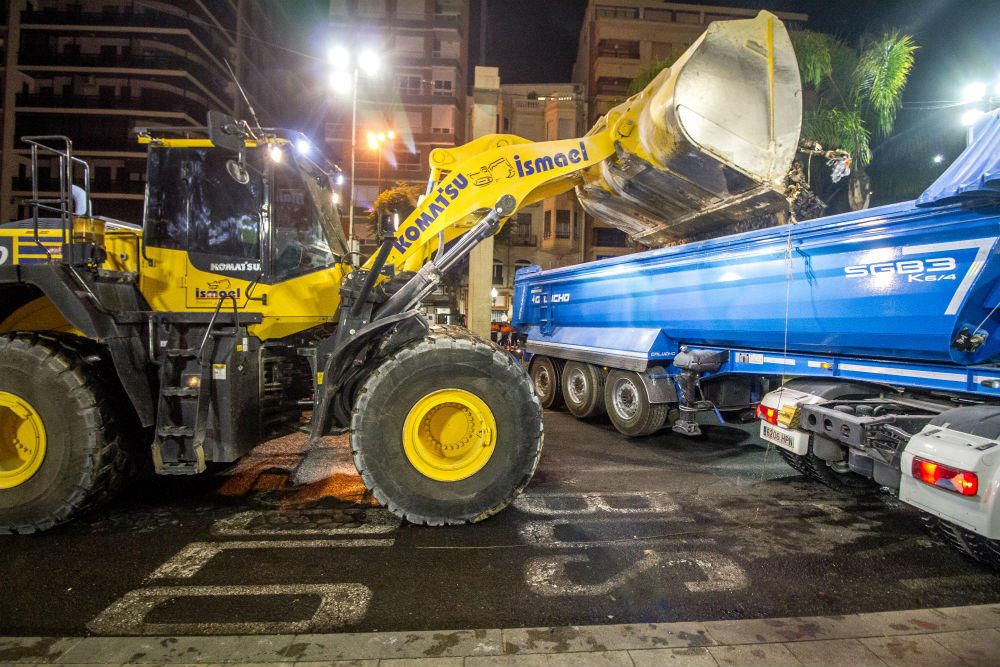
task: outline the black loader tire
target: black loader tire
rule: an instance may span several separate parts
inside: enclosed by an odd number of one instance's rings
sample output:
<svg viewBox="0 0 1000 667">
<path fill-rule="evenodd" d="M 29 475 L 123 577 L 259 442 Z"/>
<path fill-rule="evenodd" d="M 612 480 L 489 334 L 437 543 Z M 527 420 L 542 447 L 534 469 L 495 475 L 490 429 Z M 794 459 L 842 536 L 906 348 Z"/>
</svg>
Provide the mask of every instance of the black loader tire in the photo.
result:
<svg viewBox="0 0 1000 667">
<path fill-rule="evenodd" d="M 605 408 L 612 423 L 619 432 L 629 437 L 638 437 L 651 434 L 663 427 L 670 409 L 670 404 L 651 404 L 644 385 L 636 372 L 612 370 L 609 374 L 605 383 Z"/>
<path fill-rule="evenodd" d="M 411 523 L 430 525 L 462 524 L 481 521 L 505 508 L 531 480 L 543 449 L 542 409 L 527 371 L 512 355 L 456 326 L 433 327 L 427 337 L 407 345 L 384 360 L 365 381 L 357 395 L 351 421 L 351 443 L 355 464 L 366 486 L 383 506 Z M 496 423 L 496 441 L 493 452 L 481 469 L 458 481 L 439 481 L 423 474 L 410 462 L 404 449 L 403 434 L 407 416 L 419 401 L 440 390 L 458 390 L 472 394 L 487 405 Z"/>
<path fill-rule="evenodd" d="M 850 496 L 860 496 L 869 494 L 875 491 L 877 487 L 874 482 L 853 472 L 839 473 L 830 468 L 827 462 L 814 454 L 810 442 L 809 451 L 804 455 L 798 455 L 776 446 L 775 448 L 788 465 L 808 478 L 819 482 L 840 493 Z"/>
<path fill-rule="evenodd" d="M 126 456 L 122 447 L 111 393 L 101 377 L 112 372 L 87 342 L 72 337 L 41 334 L 0 335 L 0 390 L 15 395 L 28 402 L 37 413 L 45 429 L 46 449 L 40 468 L 28 479 L 14 488 L 0 489 L 0 533 L 26 534 L 49 529 L 103 504 L 111 498 L 120 486 L 124 476 Z"/>
<path fill-rule="evenodd" d="M 564 363 L 563 361 L 545 356 L 536 356 L 531 360 L 530 371 L 531 378 L 543 409 L 555 409 L 563 406 L 563 400 L 561 382 L 561 375 Z"/>
<path fill-rule="evenodd" d="M 601 369 L 590 364 L 574 361 L 568 361 L 562 370 L 561 385 L 562 393 L 565 404 L 570 413 L 579 418 L 586 418 L 599 415 L 604 411 L 604 394 L 605 374 Z"/>
</svg>

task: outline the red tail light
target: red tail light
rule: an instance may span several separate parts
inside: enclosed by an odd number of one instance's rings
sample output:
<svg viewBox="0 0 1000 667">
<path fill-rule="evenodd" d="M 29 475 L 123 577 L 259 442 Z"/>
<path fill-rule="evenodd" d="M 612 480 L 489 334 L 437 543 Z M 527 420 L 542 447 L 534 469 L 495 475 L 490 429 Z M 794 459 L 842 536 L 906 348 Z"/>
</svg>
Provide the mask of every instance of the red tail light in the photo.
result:
<svg viewBox="0 0 1000 667">
<path fill-rule="evenodd" d="M 913 477 L 923 482 L 966 496 L 975 496 L 978 492 L 978 478 L 976 474 L 971 472 L 957 469 L 917 457 L 913 457 L 912 472 Z"/>
<path fill-rule="evenodd" d="M 757 418 L 773 425 L 777 425 L 778 419 L 778 409 L 776 408 L 766 406 L 762 404 L 758 404 L 756 411 Z"/>
</svg>

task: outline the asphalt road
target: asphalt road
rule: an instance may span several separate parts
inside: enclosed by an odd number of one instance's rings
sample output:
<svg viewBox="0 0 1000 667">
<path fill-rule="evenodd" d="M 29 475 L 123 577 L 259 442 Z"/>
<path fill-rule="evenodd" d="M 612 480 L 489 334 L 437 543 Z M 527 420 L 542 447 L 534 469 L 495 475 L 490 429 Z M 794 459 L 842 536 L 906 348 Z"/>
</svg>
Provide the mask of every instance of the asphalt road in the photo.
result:
<svg viewBox="0 0 1000 667">
<path fill-rule="evenodd" d="M 439 529 L 404 525 L 372 504 L 354 470 L 343 438 L 329 439 L 326 448 L 306 454 L 304 437 L 293 436 L 264 445 L 235 466 L 195 479 L 159 478 L 133 485 L 115 505 L 101 514 L 39 536 L 0 537 L 0 634 L 41 635 L 233 634 L 551 626 L 837 614 L 999 602 L 1000 577 L 925 537 L 916 513 L 883 495 L 849 499 L 801 478 L 751 435 L 755 427 L 710 426 L 700 439 L 685 439 L 666 432 L 640 440 L 623 439 L 604 419 L 581 423 L 564 413 L 547 412 L 545 451 L 536 478 L 515 506 L 479 525 Z"/>
</svg>

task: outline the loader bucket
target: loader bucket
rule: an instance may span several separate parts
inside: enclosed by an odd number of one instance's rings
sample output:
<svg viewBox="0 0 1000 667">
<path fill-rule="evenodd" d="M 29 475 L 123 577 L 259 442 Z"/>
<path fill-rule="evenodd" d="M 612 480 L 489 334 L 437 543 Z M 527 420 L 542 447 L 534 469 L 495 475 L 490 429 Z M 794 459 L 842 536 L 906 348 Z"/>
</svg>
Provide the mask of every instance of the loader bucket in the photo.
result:
<svg viewBox="0 0 1000 667">
<path fill-rule="evenodd" d="M 739 231 L 755 217 L 788 209 L 783 187 L 797 147 L 801 125 L 801 83 L 792 44 L 781 21 L 764 10 L 753 19 L 715 22 L 671 67 L 663 70 L 643 91 L 611 111 L 594 126 L 590 133 L 606 131 L 609 125 L 619 138 L 615 155 L 587 172 L 577 194 L 586 211 L 607 224 L 620 228 L 643 245 L 656 246 Z"/>
</svg>

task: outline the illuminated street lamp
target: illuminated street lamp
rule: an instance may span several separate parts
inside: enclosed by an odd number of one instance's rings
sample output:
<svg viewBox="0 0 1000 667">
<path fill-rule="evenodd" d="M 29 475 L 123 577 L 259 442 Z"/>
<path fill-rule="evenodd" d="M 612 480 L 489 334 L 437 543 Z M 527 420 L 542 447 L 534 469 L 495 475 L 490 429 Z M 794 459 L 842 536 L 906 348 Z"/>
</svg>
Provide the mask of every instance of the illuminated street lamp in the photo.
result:
<svg viewBox="0 0 1000 667">
<path fill-rule="evenodd" d="M 351 94 L 352 100 L 350 190 L 349 205 L 349 245 L 353 254 L 354 236 L 355 178 L 356 169 L 357 97 L 359 72 L 372 77 L 379 71 L 380 61 L 378 54 L 370 49 L 363 49 L 354 58 L 348 49 L 340 44 L 329 48 L 327 55 L 328 63 L 332 68 L 329 81 L 334 91 L 343 95 Z"/>
<path fill-rule="evenodd" d="M 383 152 L 383 146 L 392 142 L 396 136 L 395 132 L 391 129 L 377 132 L 372 131 L 367 133 L 367 142 L 370 149 L 376 152 L 377 156 L 377 184 L 378 192 L 381 193 L 381 175 Z"/>
</svg>

